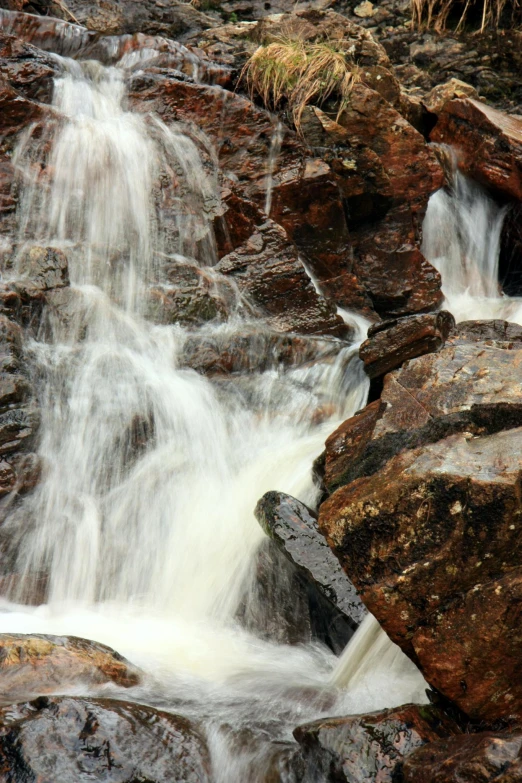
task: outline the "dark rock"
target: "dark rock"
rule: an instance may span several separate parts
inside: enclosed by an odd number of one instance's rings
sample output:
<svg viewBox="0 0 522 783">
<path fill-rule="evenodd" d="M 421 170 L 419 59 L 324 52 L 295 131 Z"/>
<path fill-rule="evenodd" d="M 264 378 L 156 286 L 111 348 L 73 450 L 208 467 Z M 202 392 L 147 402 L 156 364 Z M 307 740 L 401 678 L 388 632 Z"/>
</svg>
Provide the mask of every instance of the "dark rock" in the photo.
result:
<svg viewBox="0 0 522 783">
<path fill-rule="evenodd" d="M 67 257 L 61 250 L 50 247 L 34 246 L 23 251 L 18 261 L 18 272 L 23 279 L 16 284 L 15 288 L 22 298 L 31 298 L 31 296 L 38 296 L 41 292 L 64 287 L 69 285 L 69 277 Z"/>
<path fill-rule="evenodd" d="M 488 344 L 499 344 L 500 347 L 512 348 L 522 344 L 522 326 L 502 320 L 498 319 L 494 320 L 474 321 L 464 321 L 459 323 L 456 327 L 452 340 L 453 343 L 461 342 L 485 342 Z"/>
<path fill-rule="evenodd" d="M 42 697 L 32 702 L 0 709 L 0 772 L 6 781 L 38 780 L 42 783 L 81 783 L 95 779 L 113 783 L 207 783 L 210 779 L 210 766 L 208 754 L 203 738 L 187 719 L 137 704 L 107 699 L 84 699 L 64 697 Z"/>
<path fill-rule="evenodd" d="M 512 115 L 507 115 L 473 99 L 460 99 L 446 104 L 431 135 L 432 140 L 441 143 L 450 144 L 457 150 L 459 169 L 495 193 L 507 198 L 522 200 L 522 118 Z"/>
<path fill-rule="evenodd" d="M 448 311 L 442 311 L 436 314 L 427 314 L 386 321 L 369 328 L 367 340 L 361 345 L 359 352 L 360 357 L 364 363 L 366 372 L 371 379 L 383 375 L 400 366 L 407 360 L 429 353 L 438 351 L 442 346 L 455 325 L 454 317 Z"/>
<path fill-rule="evenodd" d="M 519 783 L 522 779 L 522 760 L 521 755 L 522 735 L 519 731 L 507 732 L 484 732 L 453 737 L 438 740 L 413 752 L 404 763 L 403 771 L 405 783 L 460 783 L 464 781 L 471 783 Z"/>
<path fill-rule="evenodd" d="M 283 493 L 271 491 L 265 494 L 256 506 L 255 515 L 266 533 L 275 540 L 287 557 L 298 567 L 326 598 L 348 618 L 352 628 L 361 622 L 366 612 L 351 582 L 341 568 L 337 559 L 330 550 L 325 539 L 318 529 L 316 515 L 299 501 L 292 497 Z"/>
<path fill-rule="evenodd" d="M 522 657 L 522 633 L 518 618 L 522 590 L 521 547 L 518 529 L 521 506 L 518 484 L 522 461 L 522 429 L 518 428 L 483 437 L 474 437 L 469 433 L 458 434 L 427 446 L 400 453 L 375 474 L 341 488 L 320 507 L 319 525 L 370 610 L 377 618 L 391 638 L 419 664 L 427 680 L 474 719 L 494 720 L 507 715 L 522 716 L 522 690 L 517 673 Z"/>
<path fill-rule="evenodd" d="M 426 744 L 455 733 L 459 728 L 434 707 L 405 706 L 366 715 L 323 719 L 301 726 L 294 730 L 294 736 L 300 743 L 308 775 L 305 780 L 320 780 L 327 783 L 391 783 L 399 779 L 404 758 Z"/>
<path fill-rule="evenodd" d="M 49 693 L 68 686 L 87 682 L 93 685 L 109 682 L 113 682 L 120 687 L 130 687 L 138 684 L 141 677 L 140 671 L 112 649 L 99 643 L 75 637 L 61 637 L 38 635 L 22 635 L 0 634 L 0 699 L 4 704 L 29 698 L 37 694 Z"/>
</svg>

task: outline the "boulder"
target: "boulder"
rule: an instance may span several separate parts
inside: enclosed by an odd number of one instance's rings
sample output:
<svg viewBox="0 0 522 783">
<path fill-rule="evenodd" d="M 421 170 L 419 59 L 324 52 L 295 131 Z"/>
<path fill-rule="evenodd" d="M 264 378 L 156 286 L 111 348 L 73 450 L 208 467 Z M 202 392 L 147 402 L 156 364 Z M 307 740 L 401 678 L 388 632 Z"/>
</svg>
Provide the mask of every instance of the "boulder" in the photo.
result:
<svg viewBox="0 0 522 783">
<path fill-rule="evenodd" d="M 112 682 L 121 687 L 130 687 L 138 684 L 141 678 L 140 671 L 112 649 L 99 643 L 75 637 L 59 637 L 39 635 L 22 635 L 0 634 L 0 700 L 4 703 L 10 703 L 75 685 L 84 684 L 97 685 L 108 682 Z"/>
<path fill-rule="evenodd" d="M 482 732 L 441 739 L 416 750 L 404 761 L 403 772 L 405 783 L 460 783 L 464 781 L 471 783 L 517 783 L 522 780 L 522 732 L 514 730 L 509 732 Z"/>
<path fill-rule="evenodd" d="M 258 503 L 255 510 L 255 515 L 265 531 L 278 545 L 283 552 L 317 588 L 348 620 L 348 624 L 352 629 L 360 623 L 366 613 L 353 585 L 340 566 L 339 562 L 328 546 L 326 541 L 318 529 L 316 515 L 300 501 L 284 493 L 271 491 L 265 494 Z"/>
<path fill-rule="evenodd" d="M 100 779 L 108 783 L 136 783 L 141 780 L 150 783 L 210 783 L 210 765 L 208 751 L 200 733 L 187 719 L 137 704 L 109 699 L 86 699 L 63 697 L 41 697 L 34 701 L 0 709 L 0 773 L 4 780 L 37 780 L 41 783 L 81 783 Z"/>
<path fill-rule="evenodd" d="M 458 727 L 438 710 L 429 706 L 421 707 L 410 704 L 401 707 L 364 715 L 320 719 L 314 722 L 300 726 L 294 730 L 294 735 L 301 746 L 306 770 L 313 773 L 313 778 L 305 776 L 305 780 L 320 780 L 326 783 L 389 783 L 399 779 L 404 760 L 413 752 L 431 742 L 458 732 Z"/>
<path fill-rule="evenodd" d="M 402 451 L 376 473 L 340 488 L 320 508 L 319 525 L 366 604 L 392 639 L 419 665 L 426 679 L 473 719 L 493 720 L 508 715 L 522 716 L 522 687 L 516 673 L 522 660 L 522 633 L 518 617 L 521 603 L 522 575 L 519 527 L 521 511 L 518 483 L 522 462 L 522 428 L 517 428 L 482 437 L 461 433 L 417 449 Z"/>
<path fill-rule="evenodd" d="M 445 105 L 437 123 L 430 136 L 434 142 L 453 145 L 458 155 L 458 165 L 460 170 L 490 190 L 506 199 L 522 200 L 522 119 L 516 115 L 509 115 L 471 98 L 450 101 Z"/>
<path fill-rule="evenodd" d="M 435 314 L 426 314 L 389 320 L 373 325 L 368 331 L 368 338 L 360 347 L 359 354 L 365 366 L 366 371 L 370 378 L 375 378 L 394 370 L 408 360 L 425 354 L 438 351 L 443 345 L 455 325 L 454 317 L 448 311 L 441 311 Z"/>
</svg>

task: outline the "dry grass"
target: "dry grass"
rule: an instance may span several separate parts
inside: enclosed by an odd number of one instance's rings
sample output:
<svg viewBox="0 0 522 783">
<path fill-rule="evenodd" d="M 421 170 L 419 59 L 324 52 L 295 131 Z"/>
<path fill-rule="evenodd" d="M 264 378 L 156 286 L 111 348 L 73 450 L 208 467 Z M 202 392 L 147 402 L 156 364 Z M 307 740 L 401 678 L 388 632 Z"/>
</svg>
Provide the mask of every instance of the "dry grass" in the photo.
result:
<svg viewBox="0 0 522 783">
<path fill-rule="evenodd" d="M 465 0 L 465 2 L 457 2 L 453 0 L 411 0 L 413 25 L 418 28 L 431 28 L 440 33 L 447 28 L 449 16 L 453 17 L 456 27 L 452 24 L 456 32 L 460 32 L 472 14 L 475 18 L 479 17 L 479 27 L 481 33 L 487 28 L 499 28 L 501 24 L 501 19 L 505 10 L 511 7 L 514 14 L 518 7 L 518 0 Z"/>
<path fill-rule="evenodd" d="M 299 130 L 304 109 L 311 103 L 321 105 L 330 97 L 335 95 L 339 98 L 338 117 L 346 106 L 353 86 L 359 79 L 359 71 L 342 48 L 342 43 L 332 43 L 326 42 L 310 43 L 299 40 L 281 39 L 258 48 L 244 67 L 241 79 L 245 79 L 251 94 L 258 94 L 268 108 L 275 110 L 285 104 L 290 110 L 295 127 Z"/>
</svg>

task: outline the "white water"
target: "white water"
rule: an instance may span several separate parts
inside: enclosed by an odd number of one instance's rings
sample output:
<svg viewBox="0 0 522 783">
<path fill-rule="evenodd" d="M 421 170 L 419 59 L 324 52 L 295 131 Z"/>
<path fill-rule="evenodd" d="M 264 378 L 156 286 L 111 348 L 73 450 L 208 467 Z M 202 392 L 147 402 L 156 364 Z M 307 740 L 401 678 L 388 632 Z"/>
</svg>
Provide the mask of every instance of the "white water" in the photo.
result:
<svg viewBox="0 0 522 783">
<path fill-rule="evenodd" d="M 376 644 L 368 644 L 368 620 L 354 647 L 368 652 L 351 667 L 349 650 L 340 662 L 321 645 L 290 646 L 269 641 L 242 627 L 235 617 L 254 575 L 256 554 L 264 536 L 252 513 L 257 501 L 269 488 L 288 492 L 313 506 L 317 497 L 310 466 L 336 425 L 365 404 L 368 385 L 354 346 L 339 345 L 338 356 L 285 369 L 276 364 L 255 373 L 215 382 L 179 366 L 188 332 L 179 326 L 156 326 L 145 319 L 149 284 L 163 283 L 169 262 L 205 265 L 214 262 L 211 216 L 217 202 L 216 175 L 206 146 L 157 120 L 126 112 L 123 72 L 64 60 L 54 93 L 55 118 L 40 136 L 28 128 L 15 157 L 22 187 L 19 218 L 20 258 L 28 244 L 51 244 L 67 251 L 72 282 L 72 318 L 50 318 L 50 333 L 28 346 L 39 382 L 42 413 L 40 453 L 44 468 L 42 483 L 6 523 L 17 550 L 18 587 L 0 614 L 0 631 L 73 634 L 105 642 L 143 667 L 148 676 L 141 687 L 123 697 L 141 699 L 205 720 L 211 744 L 215 781 L 253 781 L 262 770 L 267 738 L 290 739 L 293 726 L 320 715 L 366 711 L 423 698 L 424 683 L 412 664 L 380 633 Z M 15 603 L 42 574 L 48 574 L 48 600 L 37 609 Z M 168 234 L 157 199 L 167 177 L 177 182 L 171 193 L 176 231 Z M 221 726 L 226 723 L 238 729 L 245 726 L 262 738 L 255 751 L 245 750 Z M 231 323 L 205 330 L 243 329 L 236 313 Z M 364 323 L 344 314 L 356 326 Z"/>
<path fill-rule="evenodd" d="M 457 321 L 484 319 L 502 319 L 522 324 L 522 302 L 519 298 L 509 297 L 502 293 L 498 278 L 498 267 L 501 230 L 507 210 L 498 206 L 481 187 L 458 172 L 456 155 L 451 152 L 454 168 L 451 187 L 439 190 L 430 198 L 423 226 L 423 240 L 422 251 L 427 259 L 439 270 L 442 280 L 442 288 L 445 298 L 444 307 L 454 314 Z"/>
</svg>

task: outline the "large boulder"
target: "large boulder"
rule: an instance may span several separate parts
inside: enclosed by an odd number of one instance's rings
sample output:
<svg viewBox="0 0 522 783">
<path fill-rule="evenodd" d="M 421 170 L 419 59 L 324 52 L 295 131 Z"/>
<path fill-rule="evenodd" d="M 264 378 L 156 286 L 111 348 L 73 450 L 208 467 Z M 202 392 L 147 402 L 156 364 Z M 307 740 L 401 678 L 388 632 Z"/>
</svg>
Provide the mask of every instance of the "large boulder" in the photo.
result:
<svg viewBox="0 0 522 783">
<path fill-rule="evenodd" d="M 464 781 L 471 783 L 518 783 L 522 780 L 522 734 L 519 730 L 509 732 L 482 732 L 441 739 L 414 751 L 406 760 L 403 767 L 404 783 L 460 783 Z"/>
<path fill-rule="evenodd" d="M 522 510 L 518 492 L 518 478 L 522 465 L 522 408 L 519 397 L 522 351 L 520 326 L 495 322 L 461 324 L 441 351 L 413 359 L 385 377 L 382 397 L 342 425 L 328 440 L 325 462 L 325 482 L 332 495 L 320 508 L 319 525 L 366 604 L 392 638 L 420 666 L 426 679 L 474 719 L 494 720 L 503 716 L 522 716 L 522 692 L 516 672 L 522 661 L 522 637 L 517 619 L 522 580 L 519 519 Z"/>
<path fill-rule="evenodd" d="M 319 780 L 325 783 L 389 783 L 399 780 L 404 760 L 413 752 L 431 742 L 450 736 L 459 731 L 457 726 L 437 709 L 431 706 L 421 707 L 409 704 L 401 707 L 365 715 L 325 718 L 300 726 L 294 730 L 294 735 L 301 746 L 305 767 L 311 775 L 304 780 Z"/>
<path fill-rule="evenodd" d="M 109 783 L 209 783 L 210 779 L 210 765 L 208 751 L 200 733 L 187 719 L 137 704 L 107 699 L 84 699 L 64 697 L 41 697 L 34 701 L 0 709 L 0 776 L 7 781 L 37 780 L 41 783 L 81 783 L 94 780 L 102 780 Z"/>
<path fill-rule="evenodd" d="M 521 600 L 522 578 L 519 520 L 522 509 L 518 489 L 518 477 L 522 468 L 522 428 L 517 428 L 481 438 L 464 432 L 420 448 L 402 452 L 371 477 L 362 478 L 338 490 L 321 506 L 319 524 L 370 611 L 377 617 L 391 638 L 419 664 L 427 680 L 474 718 L 491 720 L 507 715 L 522 716 L 522 689 L 517 673 L 522 660 L 522 633 L 517 617 Z"/>
<path fill-rule="evenodd" d="M 0 634 L 0 701 L 5 704 L 80 684 L 97 685 L 108 682 L 112 682 L 121 687 L 130 687 L 138 684 L 141 678 L 141 672 L 112 649 L 99 643 L 75 637 L 59 637 L 40 635 L 24 635 Z"/>
</svg>

